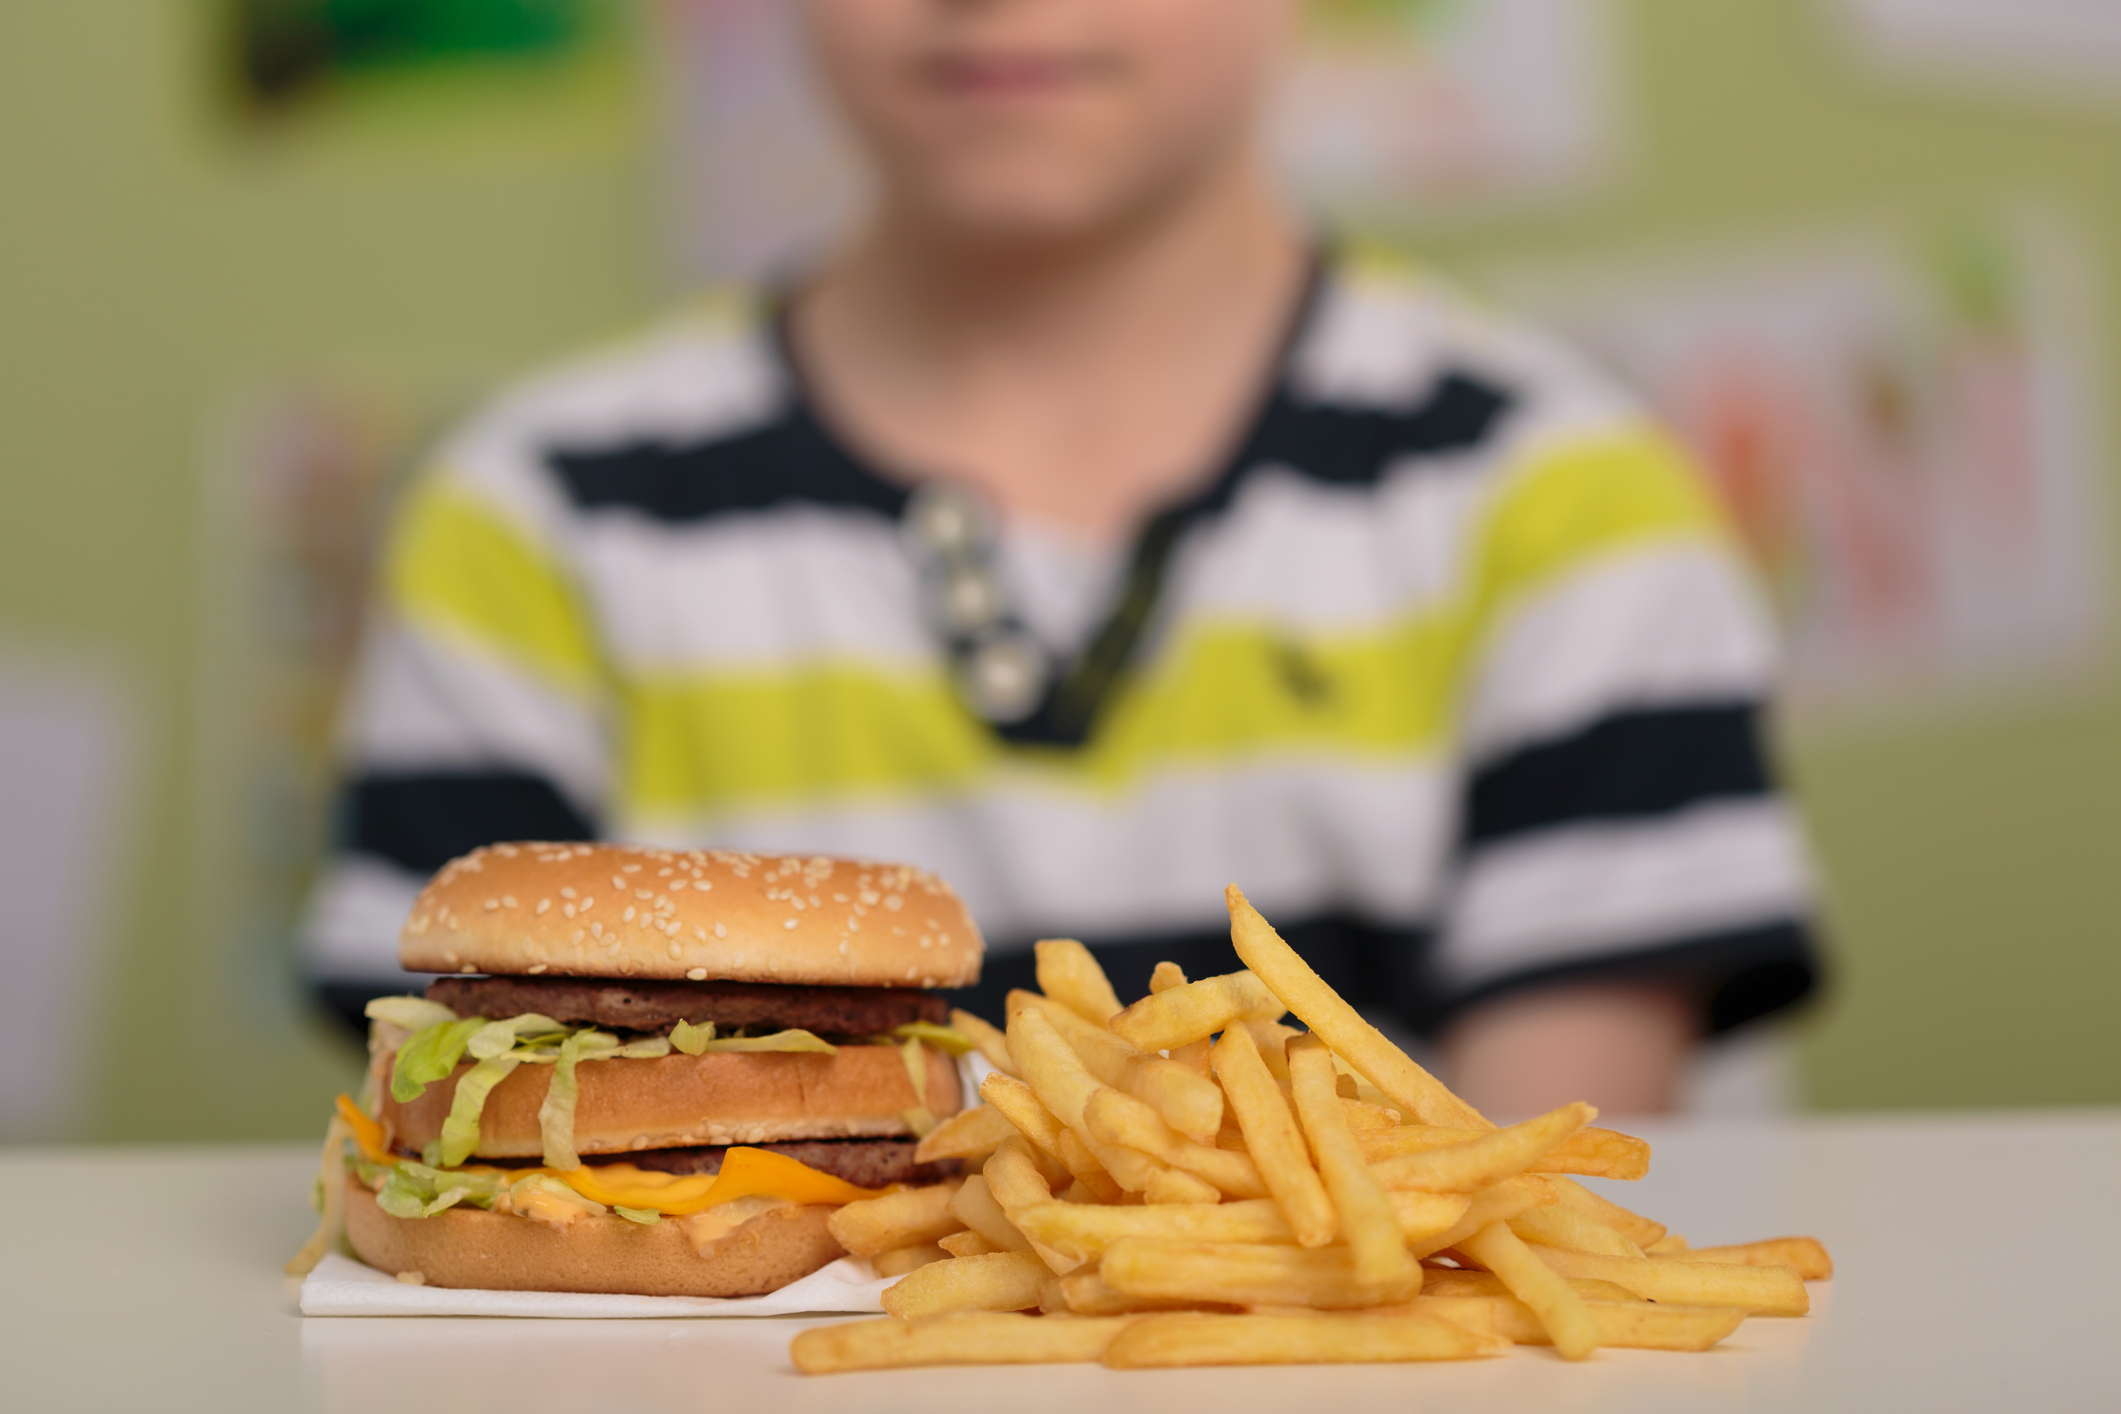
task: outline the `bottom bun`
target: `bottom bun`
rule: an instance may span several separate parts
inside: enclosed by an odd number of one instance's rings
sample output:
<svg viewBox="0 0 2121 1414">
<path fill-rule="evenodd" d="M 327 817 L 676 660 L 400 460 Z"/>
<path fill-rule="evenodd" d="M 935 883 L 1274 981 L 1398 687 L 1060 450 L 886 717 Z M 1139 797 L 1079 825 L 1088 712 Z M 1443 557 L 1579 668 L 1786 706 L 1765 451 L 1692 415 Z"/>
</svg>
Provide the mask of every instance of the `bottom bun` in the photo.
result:
<svg viewBox="0 0 2121 1414">
<path fill-rule="evenodd" d="M 367 1186 L 348 1176 L 346 1230 L 355 1253 L 367 1264 L 391 1275 L 418 1272 L 426 1285 L 453 1288 L 708 1297 L 751 1296 L 776 1291 L 845 1254 L 826 1226 L 835 1207 L 814 1205 L 773 1208 L 739 1225 L 699 1254 L 678 1223 L 668 1221 L 646 1226 L 615 1216 L 582 1217 L 563 1229 L 529 1218 L 458 1206 L 427 1218 L 401 1219 L 383 1212 Z"/>
</svg>

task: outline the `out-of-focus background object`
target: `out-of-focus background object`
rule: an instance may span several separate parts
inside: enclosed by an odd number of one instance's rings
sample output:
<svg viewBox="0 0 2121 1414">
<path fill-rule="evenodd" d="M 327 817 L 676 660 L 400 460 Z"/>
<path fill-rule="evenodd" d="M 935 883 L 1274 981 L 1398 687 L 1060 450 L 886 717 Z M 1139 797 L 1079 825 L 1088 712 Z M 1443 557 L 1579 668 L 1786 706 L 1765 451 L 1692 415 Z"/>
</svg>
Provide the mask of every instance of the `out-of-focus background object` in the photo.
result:
<svg viewBox="0 0 2121 1414">
<path fill-rule="evenodd" d="M 329 730 L 381 517 L 424 438 L 505 378 L 633 326 L 705 281 L 787 269 L 860 194 L 791 52 L 786 5 L 762 0 L 101 0 L 0 8 L 0 456 L 0 1064 L 0 1138 L 302 1135 L 355 1061 L 302 1007 L 289 938 L 327 813 Z M 2113 671 L 2121 259 L 2121 20 L 2089 0 L 1314 0 L 1312 41 L 1274 117 L 1275 160 L 1332 222 L 1556 324 L 1644 390 L 1716 473 L 1790 628 L 1796 658 L 1785 751 L 1832 887 L 1837 976 L 1802 1037 L 1806 1093 L 1820 1107 L 2121 1102 L 2121 1055 L 2106 1011 L 2121 986 L 2121 706 Z"/>
</svg>

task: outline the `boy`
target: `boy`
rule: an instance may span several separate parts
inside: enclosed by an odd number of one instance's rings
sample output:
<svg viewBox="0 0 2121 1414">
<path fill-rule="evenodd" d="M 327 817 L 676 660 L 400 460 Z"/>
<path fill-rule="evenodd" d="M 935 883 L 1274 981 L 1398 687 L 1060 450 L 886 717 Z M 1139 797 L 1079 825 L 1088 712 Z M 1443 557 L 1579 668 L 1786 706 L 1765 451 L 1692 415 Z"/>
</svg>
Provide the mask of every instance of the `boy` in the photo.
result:
<svg viewBox="0 0 2121 1414">
<path fill-rule="evenodd" d="M 1707 493 L 1637 409 L 1562 351 L 1415 278 L 1381 275 L 1317 247 L 1260 171 L 1254 133 L 1297 0 L 805 0 L 816 60 L 876 172 L 874 207 L 842 246 L 785 289 L 725 300 L 636 344 L 527 385 L 453 438 L 401 514 L 350 725 L 347 830 L 308 934 L 317 978 L 340 1006 L 389 988 L 393 939 L 412 891 L 445 858 L 492 839 L 585 836 L 872 855 L 933 867 L 969 900 L 994 949 L 977 1011 L 1028 979 L 1031 939 L 1082 936 L 1133 996 L 1161 957 L 1197 975 L 1230 967 L 1220 889 L 1235 880 L 1334 983 L 1438 1040 L 1453 1081 L 1476 1104 L 1510 1114 L 1582 1097 L 1615 1111 L 1664 1109 L 1695 1042 L 1798 1000 L 1814 976 L 1803 847 L 1760 762 L 1754 718 L 1771 678 L 1768 636 Z"/>
</svg>

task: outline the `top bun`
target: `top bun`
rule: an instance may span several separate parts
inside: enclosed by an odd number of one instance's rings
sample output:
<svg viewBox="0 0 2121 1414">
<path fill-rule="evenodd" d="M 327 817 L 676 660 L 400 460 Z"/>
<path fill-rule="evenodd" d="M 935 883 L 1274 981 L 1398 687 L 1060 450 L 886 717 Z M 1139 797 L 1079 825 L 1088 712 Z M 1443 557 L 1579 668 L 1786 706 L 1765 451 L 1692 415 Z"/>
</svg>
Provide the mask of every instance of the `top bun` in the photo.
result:
<svg viewBox="0 0 2121 1414">
<path fill-rule="evenodd" d="M 914 867 L 829 858 L 599 844 L 534 842 L 486 846 L 447 864 L 418 896 L 400 938 L 400 962 L 413 971 L 931 988 L 967 986 L 979 977 L 983 946 L 980 933 L 957 895 L 940 879 Z"/>
</svg>

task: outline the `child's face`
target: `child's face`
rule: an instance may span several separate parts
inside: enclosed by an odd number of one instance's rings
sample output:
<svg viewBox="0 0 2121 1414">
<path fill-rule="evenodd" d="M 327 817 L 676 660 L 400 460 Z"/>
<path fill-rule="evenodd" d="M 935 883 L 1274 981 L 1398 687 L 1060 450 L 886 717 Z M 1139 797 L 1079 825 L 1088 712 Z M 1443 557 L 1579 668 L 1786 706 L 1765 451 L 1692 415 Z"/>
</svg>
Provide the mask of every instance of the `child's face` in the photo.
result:
<svg viewBox="0 0 2121 1414">
<path fill-rule="evenodd" d="M 1297 0 L 803 0 L 816 58 L 844 111 L 878 163 L 891 199 L 927 222 L 973 236 L 1061 239 L 1117 223 L 1244 146 L 1290 30 Z"/>
</svg>

